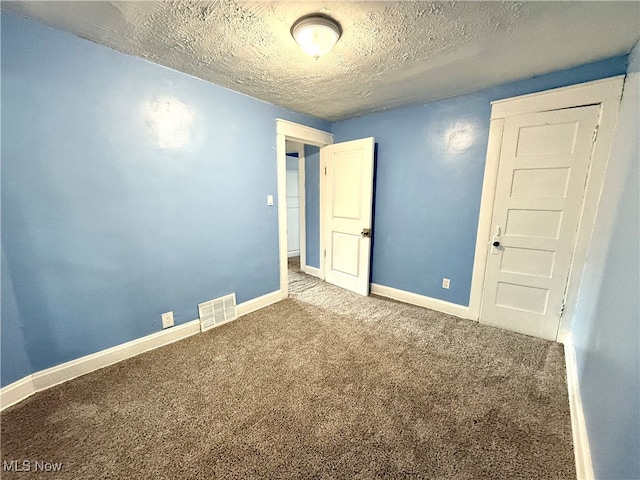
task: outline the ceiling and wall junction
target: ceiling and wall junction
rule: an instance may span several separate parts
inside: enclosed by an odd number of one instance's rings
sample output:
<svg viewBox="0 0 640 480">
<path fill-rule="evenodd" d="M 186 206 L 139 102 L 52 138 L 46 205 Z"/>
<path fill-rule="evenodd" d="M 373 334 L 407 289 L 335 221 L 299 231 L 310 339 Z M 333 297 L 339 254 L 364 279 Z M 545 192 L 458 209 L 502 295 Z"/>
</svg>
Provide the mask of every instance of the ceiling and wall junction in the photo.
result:
<svg viewBox="0 0 640 480">
<path fill-rule="evenodd" d="M 1 7 L 126 53 L 140 57 L 288 109 L 330 121 L 336 121 L 411 104 L 421 104 L 630 52 L 639 35 L 640 2 L 483 2 L 367 1 L 226 1 L 135 1 L 3 2 Z M 319 11 L 335 18 L 343 28 L 343 36 L 331 52 L 318 60 L 307 56 L 291 37 L 290 27 L 300 16 Z"/>
</svg>

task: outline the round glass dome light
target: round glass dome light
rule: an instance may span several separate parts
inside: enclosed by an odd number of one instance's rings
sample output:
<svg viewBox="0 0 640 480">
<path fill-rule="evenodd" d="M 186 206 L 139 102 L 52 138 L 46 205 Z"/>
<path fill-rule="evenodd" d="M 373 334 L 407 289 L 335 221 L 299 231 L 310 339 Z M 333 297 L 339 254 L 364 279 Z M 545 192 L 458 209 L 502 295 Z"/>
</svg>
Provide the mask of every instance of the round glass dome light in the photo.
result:
<svg viewBox="0 0 640 480">
<path fill-rule="evenodd" d="M 291 28 L 291 33 L 296 41 L 306 53 L 317 59 L 330 51 L 341 36 L 342 31 L 340 25 L 330 17 L 316 14 L 300 18 Z"/>
</svg>

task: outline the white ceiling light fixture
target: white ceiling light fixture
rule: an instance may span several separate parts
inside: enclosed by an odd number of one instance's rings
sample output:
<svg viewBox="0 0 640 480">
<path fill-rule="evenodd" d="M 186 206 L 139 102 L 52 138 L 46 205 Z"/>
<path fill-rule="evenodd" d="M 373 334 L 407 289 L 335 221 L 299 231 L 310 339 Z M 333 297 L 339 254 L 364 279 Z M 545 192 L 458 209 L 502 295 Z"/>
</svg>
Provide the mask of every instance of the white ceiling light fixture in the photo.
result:
<svg viewBox="0 0 640 480">
<path fill-rule="evenodd" d="M 296 41 L 305 52 L 317 59 L 330 51 L 341 36 L 342 30 L 340 26 L 333 18 L 320 14 L 312 14 L 300 18 L 294 24 L 291 29 L 291 34 Z"/>
</svg>

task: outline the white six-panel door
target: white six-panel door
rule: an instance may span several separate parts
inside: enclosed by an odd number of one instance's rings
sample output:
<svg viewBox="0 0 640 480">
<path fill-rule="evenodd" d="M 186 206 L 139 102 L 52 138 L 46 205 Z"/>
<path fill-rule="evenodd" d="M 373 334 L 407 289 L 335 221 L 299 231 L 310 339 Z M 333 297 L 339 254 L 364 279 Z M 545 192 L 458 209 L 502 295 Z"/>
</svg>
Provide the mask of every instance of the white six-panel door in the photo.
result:
<svg viewBox="0 0 640 480">
<path fill-rule="evenodd" d="M 373 180 L 374 164 L 374 137 L 325 146 L 321 151 L 321 157 L 323 180 L 323 191 L 321 196 L 323 219 L 321 230 L 323 235 L 324 275 L 326 281 L 363 295 L 368 295 L 370 286 L 369 277 L 370 273 L 371 239 L 367 231 L 371 229 L 372 221 Z"/>
<path fill-rule="evenodd" d="M 492 241 L 499 246 L 489 248 L 480 319 L 481 323 L 555 341 L 562 309 L 582 207 L 586 180 L 589 170 L 600 106 L 583 107 L 506 117 L 503 133 L 492 225 Z"/>
</svg>

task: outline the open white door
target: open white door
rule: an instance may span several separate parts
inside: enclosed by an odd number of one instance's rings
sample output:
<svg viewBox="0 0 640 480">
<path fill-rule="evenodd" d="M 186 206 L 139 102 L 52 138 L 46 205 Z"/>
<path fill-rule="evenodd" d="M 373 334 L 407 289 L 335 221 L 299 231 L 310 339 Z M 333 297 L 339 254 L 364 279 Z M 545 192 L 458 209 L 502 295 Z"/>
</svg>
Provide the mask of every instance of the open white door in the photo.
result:
<svg viewBox="0 0 640 480">
<path fill-rule="evenodd" d="M 369 294 L 370 284 L 369 277 L 370 271 L 372 212 L 374 161 L 374 137 L 330 145 L 321 149 L 322 186 L 321 201 L 322 224 L 321 232 L 324 254 L 323 263 L 324 277 L 326 281 L 365 296 Z"/>
<path fill-rule="evenodd" d="M 555 340 L 564 302 L 591 161 L 596 130 L 599 119 L 600 105 L 506 117 L 504 126 L 492 224 L 492 246 L 488 254 L 480 319 L 481 323 L 549 340 Z"/>
</svg>

